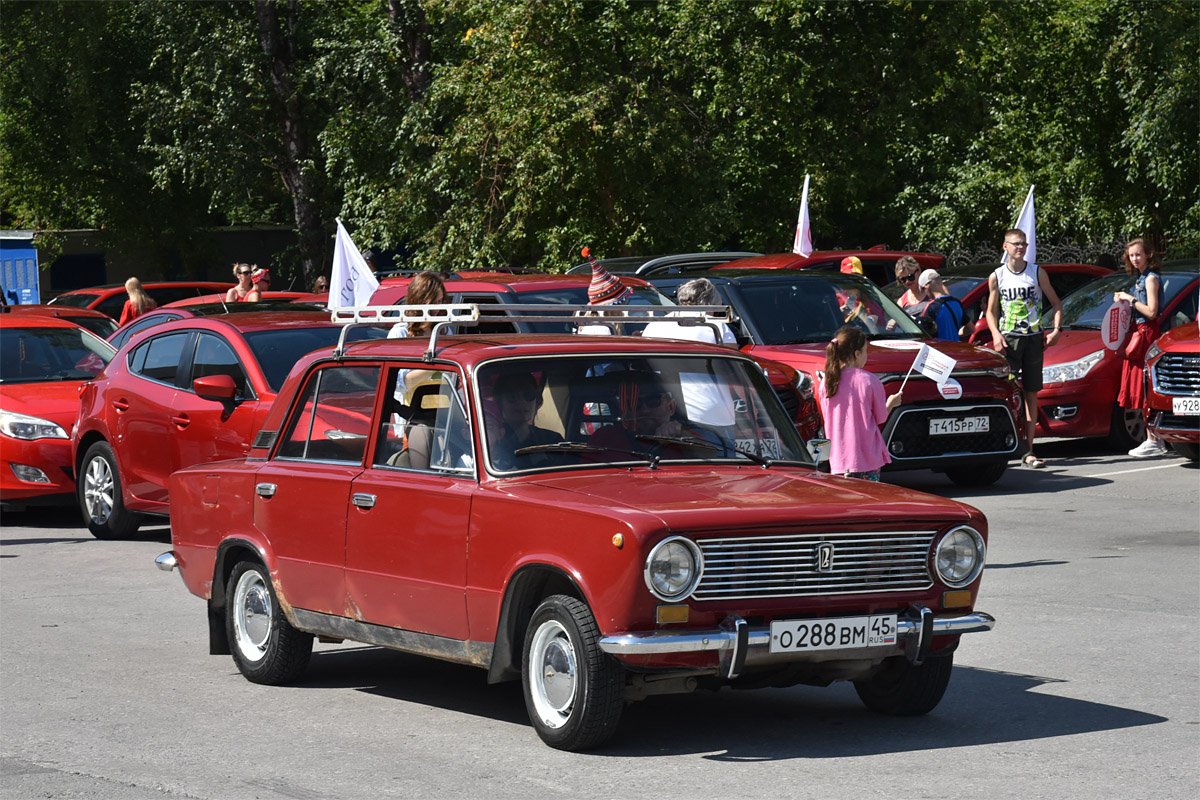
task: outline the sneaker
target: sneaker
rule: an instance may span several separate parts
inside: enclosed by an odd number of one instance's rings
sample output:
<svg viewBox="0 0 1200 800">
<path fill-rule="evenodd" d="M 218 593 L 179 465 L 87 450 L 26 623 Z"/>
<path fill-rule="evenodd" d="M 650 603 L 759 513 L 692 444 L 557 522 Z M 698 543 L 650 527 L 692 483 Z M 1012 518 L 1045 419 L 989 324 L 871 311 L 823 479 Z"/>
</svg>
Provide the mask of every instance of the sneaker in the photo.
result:
<svg viewBox="0 0 1200 800">
<path fill-rule="evenodd" d="M 1128 451 L 1128 455 L 1135 458 L 1144 458 L 1161 456 L 1166 454 L 1166 448 L 1161 441 L 1148 439 L 1136 447 Z"/>
</svg>

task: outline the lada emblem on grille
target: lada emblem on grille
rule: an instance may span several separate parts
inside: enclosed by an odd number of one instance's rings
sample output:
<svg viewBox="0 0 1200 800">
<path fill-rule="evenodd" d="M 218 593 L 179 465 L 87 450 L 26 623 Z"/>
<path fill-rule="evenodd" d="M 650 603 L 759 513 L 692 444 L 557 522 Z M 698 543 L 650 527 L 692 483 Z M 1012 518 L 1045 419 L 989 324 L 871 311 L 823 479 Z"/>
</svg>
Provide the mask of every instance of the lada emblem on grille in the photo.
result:
<svg viewBox="0 0 1200 800">
<path fill-rule="evenodd" d="M 817 573 L 827 573 L 833 571 L 833 563 L 835 547 L 833 543 L 827 542 L 821 542 L 816 547 L 816 553 L 815 564 Z"/>
</svg>

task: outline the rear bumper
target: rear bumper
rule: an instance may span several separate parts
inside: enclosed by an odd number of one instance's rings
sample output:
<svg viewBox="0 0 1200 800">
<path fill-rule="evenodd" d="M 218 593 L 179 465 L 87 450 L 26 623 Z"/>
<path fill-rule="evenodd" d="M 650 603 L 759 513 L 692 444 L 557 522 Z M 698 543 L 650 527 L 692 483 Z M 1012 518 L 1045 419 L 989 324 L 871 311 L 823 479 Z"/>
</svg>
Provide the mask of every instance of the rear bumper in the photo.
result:
<svg viewBox="0 0 1200 800">
<path fill-rule="evenodd" d="M 740 616 L 732 615 L 723 620 L 719 628 L 699 631 L 671 631 L 627 632 L 603 637 L 599 643 L 602 650 L 619 658 L 633 659 L 662 654 L 712 652 L 719 653 L 723 677 L 734 678 L 749 666 L 800 660 L 826 660 L 830 658 L 881 657 L 903 654 L 916 664 L 924 661 L 934 637 L 990 631 L 996 622 L 991 615 L 981 612 L 956 615 L 935 615 L 926 607 L 914 606 L 902 613 L 898 619 L 897 644 L 893 647 L 875 647 L 856 650 L 819 651 L 807 653 L 771 654 L 770 649 L 771 634 L 769 626 L 751 628 Z"/>
</svg>

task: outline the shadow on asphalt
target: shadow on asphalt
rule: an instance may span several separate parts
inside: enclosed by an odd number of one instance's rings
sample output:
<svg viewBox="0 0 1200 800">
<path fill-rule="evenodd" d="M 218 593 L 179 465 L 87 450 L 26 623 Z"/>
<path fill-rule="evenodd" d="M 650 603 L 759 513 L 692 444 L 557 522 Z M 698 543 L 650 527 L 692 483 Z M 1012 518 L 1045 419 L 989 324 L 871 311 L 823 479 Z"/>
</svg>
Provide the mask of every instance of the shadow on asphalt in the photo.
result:
<svg viewBox="0 0 1200 800">
<path fill-rule="evenodd" d="M 1009 742 L 1017 742 L 1158 724 L 1168 718 L 1116 706 L 1058 696 L 1037 691 L 1051 684 L 1060 692 L 1068 683 L 1052 678 L 957 666 L 943 702 L 926 717 L 888 718 L 865 710 L 850 684 L 840 683 L 827 688 L 799 687 L 784 689 L 733 690 L 653 697 L 627 707 L 614 741 L 589 755 L 629 757 L 698 754 L 713 760 L 742 761 L 831 758 L 894 753 L 901 754 Z M 484 670 L 371 647 L 355 647 L 351 650 L 331 649 L 315 653 L 299 689 L 308 690 L 353 688 L 386 700 L 420 704 L 529 727 L 519 682 L 488 686 Z"/>
<path fill-rule="evenodd" d="M 0 527 L 21 527 L 29 529 L 72 531 L 72 536 L 16 539 L 0 536 L 0 546 L 61 543 L 101 543 L 86 530 L 78 508 L 74 506 L 35 507 L 20 511 L 5 511 L 0 519 Z M 137 533 L 126 540 L 132 541 L 150 541 L 170 544 L 170 527 L 167 518 L 152 516 L 147 518 Z"/>
</svg>

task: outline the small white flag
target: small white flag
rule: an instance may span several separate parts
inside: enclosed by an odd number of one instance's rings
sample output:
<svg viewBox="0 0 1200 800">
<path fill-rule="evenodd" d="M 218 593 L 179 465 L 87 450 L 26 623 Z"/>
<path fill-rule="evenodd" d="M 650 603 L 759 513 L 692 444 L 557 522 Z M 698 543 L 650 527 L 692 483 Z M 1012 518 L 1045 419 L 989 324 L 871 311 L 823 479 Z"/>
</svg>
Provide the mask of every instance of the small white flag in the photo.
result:
<svg viewBox="0 0 1200 800">
<path fill-rule="evenodd" d="M 1028 245 L 1024 255 L 1024 260 L 1028 263 L 1037 264 L 1036 230 L 1034 202 L 1034 186 L 1031 185 L 1015 227 L 1025 233 Z M 1004 251 L 1002 257 L 1002 263 L 1008 263 L 1008 252 Z"/>
<path fill-rule="evenodd" d="M 803 189 L 793 248 L 793 252 L 806 257 L 812 253 L 813 249 L 808 205 L 809 175 L 806 174 Z"/>
<path fill-rule="evenodd" d="M 941 386 L 949 379 L 957 361 L 924 343 L 913 364 L 912 369 L 935 381 Z"/>
<path fill-rule="evenodd" d="M 379 283 L 339 219 L 337 219 L 337 230 L 331 275 L 328 308 L 368 306 L 371 297 L 378 288 Z"/>
</svg>

